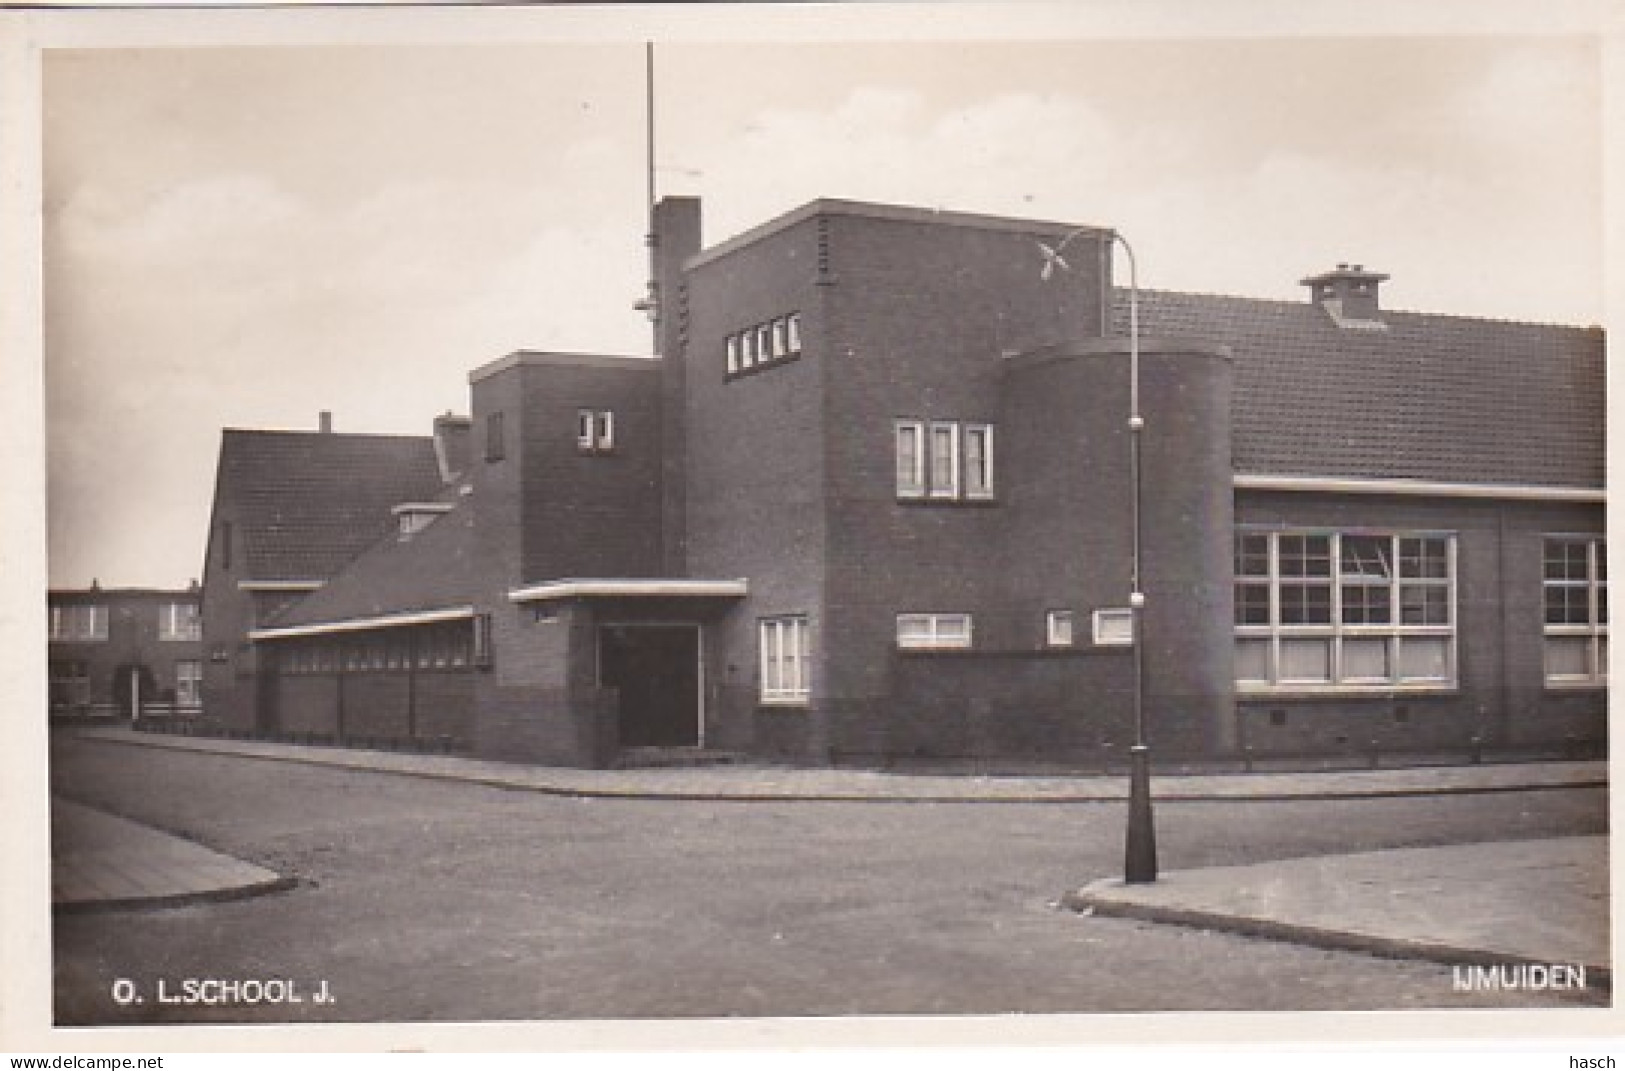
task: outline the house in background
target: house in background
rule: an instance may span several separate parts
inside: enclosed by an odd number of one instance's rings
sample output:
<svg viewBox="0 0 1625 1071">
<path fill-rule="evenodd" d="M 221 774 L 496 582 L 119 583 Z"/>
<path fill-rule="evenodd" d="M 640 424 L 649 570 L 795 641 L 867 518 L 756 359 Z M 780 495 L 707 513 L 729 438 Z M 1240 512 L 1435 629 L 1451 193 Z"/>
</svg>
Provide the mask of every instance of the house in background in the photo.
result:
<svg viewBox="0 0 1625 1071">
<path fill-rule="evenodd" d="M 1110 230 L 826 199 L 704 249 L 696 199 L 666 198 L 653 214 L 657 358 L 519 351 L 471 372 L 471 418 L 442 417 L 424 438 L 228 431 L 223 445 L 204 587 L 207 715 L 228 730 L 319 738 L 439 742 L 493 758 L 607 766 L 649 748 L 720 750 L 813 764 L 938 759 L 1093 761 L 1128 742 L 1134 680 L 1130 571 L 1128 292 L 1114 284 Z M 1603 494 L 1604 342 L 1601 331 L 1387 310 L 1378 272 L 1345 264 L 1307 280 L 1302 302 L 1140 291 L 1144 695 L 1152 744 L 1163 757 L 1538 748 L 1605 737 L 1607 618 Z M 1044 248 L 1066 240 L 1066 271 L 1044 275 Z"/>
<path fill-rule="evenodd" d="M 195 581 L 187 590 L 103 589 L 96 582 L 88 589 L 54 589 L 49 591 L 49 712 L 52 719 L 165 717 L 197 715 L 201 706 L 202 654 L 199 587 Z"/>
</svg>

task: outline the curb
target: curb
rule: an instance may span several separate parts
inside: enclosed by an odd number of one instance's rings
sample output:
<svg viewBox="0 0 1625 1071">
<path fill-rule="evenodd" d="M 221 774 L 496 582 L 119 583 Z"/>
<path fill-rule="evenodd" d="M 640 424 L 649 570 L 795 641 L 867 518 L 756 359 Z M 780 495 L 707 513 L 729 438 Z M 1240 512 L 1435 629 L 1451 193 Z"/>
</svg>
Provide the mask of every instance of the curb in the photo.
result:
<svg viewBox="0 0 1625 1071">
<path fill-rule="evenodd" d="M 1063 895 L 1061 905 L 1072 911 L 1218 931 L 1339 951 L 1354 951 L 1384 958 L 1418 960 L 1452 966 L 1550 965 L 1542 961 L 1514 953 L 1499 952 L 1435 942 L 1340 930 L 1255 916 L 1238 915 L 1205 909 L 1133 902 L 1108 894 L 1125 886 L 1118 879 L 1103 879 Z M 1610 966 L 1583 963 L 1588 982 L 1595 977 L 1598 989 L 1612 993 Z"/>
<path fill-rule="evenodd" d="M 732 792 L 582 787 L 526 783 L 480 774 L 392 768 L 331 755 L 266 754 L 153 739 L 129 739 L 105 736 L 82 736 L 89 741 L 407 777 L 569 798 L 620 800 L 740 803 L 787 802 L 932 804 L 945 803 L 1026 804 L 1127 803 L 1127 791 L 1082 790 L 1055 794 L 995 794 L 980 795 L 929 793 L 883 795 L 829 792 Z M 1154 793 L 1154 801 L 1175 803 L 1260 801 L 1265 802 L 1355 800 L 1578 789 L 1608 787 L 1606 775 L 1561 782 L 1534 784 L 1452 785 L 1422 787 L 1314 789 L 1299 792 L 1263 791 L 1252 793 L 1172 792 Z M 1235 774 L 1239 778 L 1270 775 Z"/>
<path fill-rule="evenodd" d="M 214 903 L 244 900 L 294 889 L 301 884 L 298 878 L 285 875 L 247 885 L 173 894 L 52 902 L 52 913 L 58 915 L 92 914 L 111 911 L 185 907 L 206 903 Z"/>
</svg>

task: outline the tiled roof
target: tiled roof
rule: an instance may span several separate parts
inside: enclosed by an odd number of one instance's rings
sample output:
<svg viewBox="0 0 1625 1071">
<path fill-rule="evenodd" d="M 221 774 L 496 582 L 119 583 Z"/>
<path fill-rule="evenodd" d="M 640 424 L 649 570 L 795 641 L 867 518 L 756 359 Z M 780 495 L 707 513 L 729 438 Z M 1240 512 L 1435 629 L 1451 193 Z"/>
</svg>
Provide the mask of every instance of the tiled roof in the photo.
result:
<svg viewBox="0 0 1625 1071">
<path fill-rule="evenodd" d="M 226 429 L 223 436 L 216 495 L 232 511 L 243 540 L 245 575 L 254 580 L 309 580 L 329 577 L 396 524 L 390 510 L 399 502 L 433 498 L 442 488 L 431 437 L 266 431 Z"/>
<path fill-rule="evenodd" d="M 450 608 L 471 603 L 477 582 L 474 564 L 473 512 L 471 499 L 462 495 L 453 508 L 405 541 L 392 531 L 372 544 L 322 588 L 292 605 L 267 624 L 277 627 L 335 622 L 397 613 Z"/>
<path fill-rule="evenodd" d="M 1338 328 L 1315 304 L 1160 291 L 1140 291 L 1140 324 L 1145 337 L 1200 339 L 1230 346 L 1235 360 L 1233 465 L 1242 474 L 1415 479 L 1457 482 L 1602 487 L 1604 472 L 1605 356 L 1602 330 L 1405 312 L 1381 312 L 1387 331 Z M 1115 331 L 1127 335 L 1128 290 L 1115 291 Z"/>
</svg>

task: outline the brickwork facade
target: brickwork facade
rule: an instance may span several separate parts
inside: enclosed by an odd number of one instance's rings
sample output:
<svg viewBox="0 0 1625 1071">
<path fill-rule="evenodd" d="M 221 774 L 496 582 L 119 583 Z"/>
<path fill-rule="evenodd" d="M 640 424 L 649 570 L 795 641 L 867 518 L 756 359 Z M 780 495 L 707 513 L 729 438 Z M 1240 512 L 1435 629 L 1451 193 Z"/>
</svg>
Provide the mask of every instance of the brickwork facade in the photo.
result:
<svg viewBox="0 0 1625 1071">
<path fill-rule="evenodd" d="M 702 251 L 698 202 L 673 197 L 654 211 L 649 300 L 658 359 L 520 351 L 471 373 L 471 417 L 437 420 L 441 488 L 419 490 L 401 460 L 399 486 L 451 513 L 415 541 L 384 541 L 329 575 L 323 598 L 259 589 L 216 561 L 206 588 L 211 713 L 232 724 L 365 737 L 443 737 L 486 757 L 603 767 L 650 743 L 744 752 L 791 762 L 882 764 L 922 759 L 1100 762 L 1127 750 L 1137 693 L 1158 755 L 1195 757 L 1565 746 L 1604 738 L 1606 622 L 1602 503 L 1589 443 L 1564 399 L 1600 375 L 1600 339 L 1584 332 L 1396 314 L 1391 338 L 1370 276 L 1369 314 L 1352 324 L 1305 305 L 1124 292 L 1114 284 L 1110 230 L 823 201 Z M 1474 404 L 1461 384 L 1502 366 L 1473 356 L 1503 343 L 1550 366 L 1541 404 L 1568 412 L 1559 459 L 1488 450 L 1481 465 L 1453 455 L 1430 484 L 1431 438 L 1394 431 L 1406 373 L 1442 407 Z M 387 632 L 425 612 L 453 616 L 485 653 L 445 672 L 270 673 L 270 653 L 323 630 Z M 1336 395 L 1339 379 L 1384 387 L 1380 413 Z M 217 495 L 216 536 L 253 525 Z M 1121 329 L 1126 299 L 1144 315 L 1133 343 Z M 1382 443 L 1404 444 L 1403 469 L 1385 470 Z M 455 582 L 416 582 L 440 563 L 456 564 Z M 1143 417 L 1135 492 L 1130 415 Z M 1302 397 L 1281 386 L 1287 367 L 1302 369 Z M 1137 548 L 1143 612 L 1130 612 Z"/>
</svg>

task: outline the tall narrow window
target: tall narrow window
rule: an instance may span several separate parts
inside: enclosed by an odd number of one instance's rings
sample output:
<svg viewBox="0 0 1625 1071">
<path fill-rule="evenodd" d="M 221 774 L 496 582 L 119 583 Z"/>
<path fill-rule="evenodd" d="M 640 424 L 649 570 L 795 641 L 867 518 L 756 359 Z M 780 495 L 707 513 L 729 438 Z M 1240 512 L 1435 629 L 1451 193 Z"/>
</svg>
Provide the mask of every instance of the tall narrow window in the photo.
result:
<svg viewBox="0 0 1625 1071">
<path fill-rule="evenodd" d="M 930 486 L 929 493 L 931 498 L 958 498 L 960 485 L 959 454 L 959 427 L 956 423 L 944 422 L 933 422 L 929 429 Z"/>
<path fill-rule="evenodd" d="M 729 374 L 737 373 L 741 366 L 741 342 L 739 334 L 733 334 L 726 337 L 726 367 Z"/>
<path fill-rule="evenodd" d="M 499 411 L 487 414 L 485 445 L 485 457 L 487 461 L 499 461 L 505 457 L 505 442 L 503 413 Z"/>
<path fill-rule="evenodd" d="M 794 354 L 800 353 L 802 347 L 801 334 L 801 318 L 799 313 L 792 313 L 787 317 L 786 326 L 788 352 Z"/>
<path fill-rule="evenodd" d="M 990 424 L 967 424 L 964 428 L 964 494 L 969 499 L 985 499 L 993 497 L 993 430 Z"/>
<path fill-rule="evenodd" d="M 1552 537 L 1545 540 L 1544 563 L 1545 679 L 1551 685 L 1601 686 L 1607 682 L 1608 620 L 1606 541 L 1597 537 Z"/>
<path fill-rule="evenodd" d="M 925 494 L 924 425 L 916 421 L 898 421 L 895 426 L 896 492 L 899 497 L 918 498 Z"/>
<path fill-rule="evenodd" d="M 201 704 L 202 663 L 196 660 L 182 660 L 175 663 L 176 680 L 175 701 L 178 706 L 195 707 Z"/>
<path fill-rule="evenodd" d="M 760 684 L 759 697 L 764 704 L 801 705 L 806 703 L 810 694 L 810 636 L 808 620 L 805 616 L 796 615 L 762 619 L 759 623 Z"/>
</svg>

